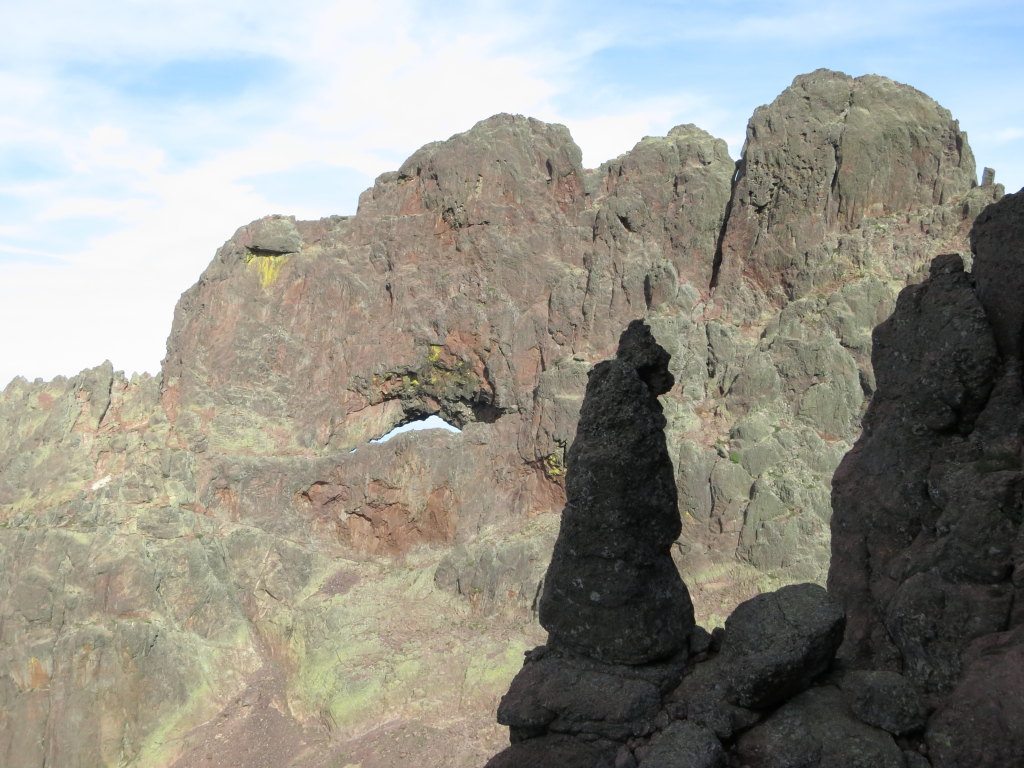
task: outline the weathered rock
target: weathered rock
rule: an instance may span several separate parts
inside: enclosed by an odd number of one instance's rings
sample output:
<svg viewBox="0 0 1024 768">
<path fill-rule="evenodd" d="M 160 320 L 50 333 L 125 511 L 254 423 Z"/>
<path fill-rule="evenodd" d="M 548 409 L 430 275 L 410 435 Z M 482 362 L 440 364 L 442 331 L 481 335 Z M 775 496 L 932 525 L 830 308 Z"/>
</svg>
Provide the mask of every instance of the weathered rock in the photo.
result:
<svg viewBox="0 0 1024 768">
<path fill-rule="evenodd" d="M 621 768 L 615 761 L 620 748 L 619 743 L 602 740 L 584 740 L 557 734 L 552 734 L 543 737 L 514 744 L 494 757 L 486 763 L 485 768 L 578 768 Z"/>
<path fill-rule="evenodd" d="M 969 765 L 986 768 L 1021 764 L 1024 754 L 1024 700 L 1021 696 L 1024 673 L 1024 631 L 1019 625 L 1014 631 L 989 635 L 973 643 L 966 653 L 965 670 L 954 690 L 929 721 L 926 737 L 931 763 L 939 768 L 958 768 Z"/>
<path fill-rule="evenodd" d="M 645 735 L 653 730 L 653 722 L 660 709 L 660 693 L 658 685 L 615 665 L 596 665 L 556 653 L 536 653 L 537 660 L 529 659 L 515 679 L 498 707 L 498 722 L 509 727 L 513 743 L 548 732 L 586 734 L 623 741 L 630 737 Z"/>
<path fill-rule="evenodd" d="M 985 209 L 977 218 L 971 232 L 971 244 L 975 257 L 973 272 L 977 286 L 977 294 L 991 323 L 1001 355 L 1008 359 L 1024 357 L 1021 335 L 1024 328 L 1024 311 L 1019 300 L 1023 287 L 1020 273 L 1020 247 L 1024 240 L 1024 197 L 1016 193 L 1003 198 L 999 203 Z"/>
<path fill-rule="evenodd" d="M 690 768 L 723 768 L 726 764 L 726 755 L 720 741 L 712 731 L 689 721 L 674 721 L 665 729 L 652 738 L 649 746 L 644 748 L 638 764 L 639 768 L 675 768 L 679 766 Z"/>
<path fill-rule="evenodd" d="M 892 318 L 877 329 L 873 353 L 878 389 L 866 416 L 862 438 L 837 471 L 834 482 L 833 557 L 828 586 L 846 605 L 851 619 L 843 652 L 854 664 L 900 670 L 935 710 L 926 723 L 927 755 L 933 766 L 1017 764 L 1024 751 L 1017 676 L 1024 639 L 1014 607 L 1022 597 L 1020 538 L 1024 529 L 1024 474 L 1021 457 L 1024 444 L 1024 399 L 1021 388 L 1019 283 L 1024 249 L 1024 206 L 1020 195 L 1011 195 L 986 209 L 973 230 L 974 273 L 967 275 L 958 256 L 936 257 L 927 283 L 903 291 Z M 920 715 L 912 715 L 912 692 L 862 690 L 855 705 L 863 718 L 895 731 L 920 728 Z M 883 673 L 873 672 L 868 678 L 873 686 Z M 879 710 L 898 703 L 903 712 Z"/>
<path fill-rule="evenodd" d="M 821 245 L 829 233 L 851 229 L 864 219 L 938 205 L 976 186 L 974 159 L 956 122 L 939 104 L 912 88 L 872 74 L 855 79 L 826 69 L 800 76 L 773 104 L 758 109 L 749 122 L 741 167 L 722 244 L 720 269 L 716 279 L 727 310 L 755 318 L 763 311 L 763 298 L 781 305 L 836 277 L 839 265 Z"/>
<path fill-rule="evenodd" d="M 669 552 L 681 529 L 672 463 L 664 441 L 665 419 L 657 397 L 670 389 L 674 381 L 668 370 L 669 354 L 657 344 L 646 325 L 635 320 L 621 336 L 617 357 L 596 365 L 590 376 L 575 439 L 567 455 L 567 502 L 540 603 L 540 622 L 549 633 L 551 645 L 610 663 L 641 664 L 666 658 L 684 649 L 694 624 L 692 603 Z"/>
<path fill-rule="evenodd" d="M 968 498 L 984 487 L 957 474 L 935 473 L 931 467 L 942 464 L 939 451 L 984 457 L 964 435 L 970 433 L 991 391 L 998 363 L 994 342 L 985 313 L 957 257 L 941 257 L 934 262 L 930 281 L 904 290 L 892 317 L 876 329 L 873 356 L 878 387 L 864 422 L 865 434 L 843 461 L 833 481 L 832 562 L 828 587 L 848 608 L 847 653 L 858 659 L 873 657 L 884 664 L 895 652 L 881 616 L 889 611 L 902 581 L 916 574 L 922 586 L 933 584 L 933 579 L 920 571 L 938 565 L 949 526 L 938 527 L 943 508 L 957 514 L 964 504 L 980 507 Z M 902 622 L 901 615 L 950 626 L 954 638 L 959 631 L 938 613 L 900 610 L 891 619 Z M 916 539 L 916 568 L 906 562 L 909 548 Z M 908 644 L 927 637 L 912 629 L 906 635 Z M 899 603 L 909 605 L 905 589 Z"/>
<path fill-rule="evenodd" d="M 161 376 L 126 381 L 108 365 L 48 384 L 17 379 L 0 394 L 0 600 L 9 619 L 0 630 L 0 755 L 13 768 L 129 761 L 165 766 L 187 748 L 198 761 L 202 746 L 183 735 L 225 709 L 257 665 L 289 658 L 282 703 L 297 730 L 327 728 L 337 738 L 444 712 L 444 728 L 489 734 L 465 749 L 482 760 L 498 743 L 484 713 L 519 665 L 522 648 L 540 641 L 515 627 L 533 607 L 540 570 L 554 539 L 555 513 L 565 505 L 565 458 L 592 363 L 607 357 L 626 322 L 644 316 L 667 351 L 678 386 L 662 397 L 685 528 L 675 554 L 704 615 L 725 615 L 740 600 L 780 583 L 822 579 L 827 565 L 828 479 L 857 432 L 862 400 L 874 390 L 869 331 L 890 310 L 897 286 L 921 279 L 920 266 L 935 253 L 966 253 L 968 224 L 1002 188 L 970 188 L 969 149 L 943 111 L 918 93 L 888 81 L 819 72 L 800 79 L 754 119 L 739 176 L 722 140 L 684 125 L 588 172 L 565 128 L 505 114 L 490 118 L 451 139 L 426 146 L 363 194 L 358 215 L 305 222 L 272 215 L 240 228 L 178 305 Z M 931 484 L 937 499 L 947 494 L 941 578 L 998 586 L 1008 567 L 1021 571 L 987 495 L 1012 498 L 1012 476 L 978 485 L 967 470 Z M 408 435 L 379 446 L 365 443 L 401 423 L 434 412 L 463 428 L 462 435 Z M 442 765 L 451 739 L 426 723 L 420 763 Z M 1013 415 L 1013 376 L 1003 374 L 1000 410 L 990 404 L 978 428 Z M 1006 603 L 1005 589 L 993 596 L 973 583 L 962 594 L 983 601 L 992 620 Z M 825 93 L 834 84 L 851 88 L 853 111 L 843 118 Z M 992 480 L 1007 459 L 1002 448 L 980 461 L 976 475 Z M 842 125 L 836 185 L 813 162 L 836 160 L 835 125 Z M 975 540 L 997 550 L 990 558 L 970 553 Z M 901 613 L 908 638 L 919 629 L 911 613 Z M 969 524 L 953 519 L 958 507 L 971 509 Z M 941 616 L 922 628 L 956 627 Z M 959 167 L 947 138 L 961 142 Z"/>
<path fill-rule="evenodd" d="M 866 724 L 852 716 L 841 693 L 833 687 L 826 686 L 809 689 L 779 708 L 766 720 L 740 736 L 736 743 L 735 754 L 738 764 L 755 768 L 822 768 L 839 765 L 855 768 L 905 768 L 903 754 L 889 733 Z"/>
<path fill-rule="evenodd" d="M 845 618 L 842 609 L 819 585 L 802 584 L 785 587 L 774 592 L 760 595 L 741 604 L 726 621 L 720 663 L 725 669 L 730 689 L 729 696 L 740 707 L 762 709 L 781 703 L 807 687 L 826 670 L 842 640 Z"/>
<path fill-rule="evenodd" d="M 271 216 L 259 220 L 248 226 L 243 228 L 238 238 L 239 244 L 248 249 L 252 257 L 265 257 L 300 252 L 302 248 L 302 238 L 296 225 L 294 217 Z"/>
<path fill-rule="evenodd" d="M 666 709 L 670 715 L 707 728 L 723 741 L 731 739 L 735 734 L 750 727 L 760 719 L 760 714 L 739 706 L 730 701 L 730 688 L 727 677 L 728 669 L 720 656 L 698 664 L 683 680 L 679 686 L 666 697 Z"/>
<path fill-rule="evenodd" d="M 839 686 L 846 695 L 851 709 L 855 715 L 865 723 L 885 730 L 894 735 L 899 736 L 924 728 L 926 713 L 920 692 L 903 676 L 896 672 L 880 670 L 852 670 L 844 673 L 839 681 Z"/>
</svg>

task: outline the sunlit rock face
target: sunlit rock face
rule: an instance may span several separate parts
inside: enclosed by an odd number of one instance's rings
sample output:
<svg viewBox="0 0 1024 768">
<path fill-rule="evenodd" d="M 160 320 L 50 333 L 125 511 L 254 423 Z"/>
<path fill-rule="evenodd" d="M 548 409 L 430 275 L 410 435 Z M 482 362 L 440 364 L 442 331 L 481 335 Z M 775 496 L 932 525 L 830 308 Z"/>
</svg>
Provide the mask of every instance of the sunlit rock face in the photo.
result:
<svg viewBox="0 0 1024 768">
<path fill-rule="evenodd" d="M 934 253 L 968 253 L 969 224 L 1001 188 L 975 188 L 967 139 L 941 107 L 914 89 L 883 79 L 822 71 L 803 76 L 752 119 L 741 164 L 729 157 L 725 142 L 692 125 L 679 126 L 589 170 L 565 127 L 499 114 L 449 139 L 426 145 L 362 195 L 358 215 L 303 222 L 275 214 L 240 227 L 177 305 L 161 376 L 128 380 L 106 365 L 49 383 L 13 382 L 0 396 L 0 596 L 8 619 L 0 624 L 0 761 L 15 768 L 109 764 L 170 765 L 178 754 L 202 758 L 202 724 L 228 710 L 240 716 L 258 709 L 231 703 L 269 678 L 275 681 L 271 708 L 297 727 L 296 755 L 328 731 L 335 740 L 373 733 L 348 751 L 352 762 L 389 744 L 384 723 L 404 723 L 424 738 L 419 763 L 443 766 L 454 741 L 479 765 L 504 739 L 487 714 L 528 648 L 542 638 L 531 619 L 566 502 L 566 462 L 592 365 L 613 355 L 623 327 L 642 316 L 666 352 L 676 385 L 658 399 L 666 417 L 665 448 L 673 461 L 682 531 L 672 550 L 699 615 L 719 624 L 738 602 L 784 583 L 823 579 L 828 565 L 829 480 L 856 435 L 873 388 L 870 330 L 890 313 L 900 286 L 921 280 Z M 433 414 L 462 429 L 460 435 L 433 432 L 368 443 L 398 425 Z"/>
</svg>

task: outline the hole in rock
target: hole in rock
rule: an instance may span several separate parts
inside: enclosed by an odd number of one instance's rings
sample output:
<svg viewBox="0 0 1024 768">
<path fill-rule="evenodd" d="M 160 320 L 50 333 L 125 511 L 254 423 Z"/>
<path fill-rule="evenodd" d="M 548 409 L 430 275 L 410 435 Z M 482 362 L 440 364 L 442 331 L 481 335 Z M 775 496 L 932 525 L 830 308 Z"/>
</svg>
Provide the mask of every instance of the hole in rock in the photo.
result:
<svg viewBox="0 0 1024 768">
<path fill-rule="evenodd" d="M 397 435 L 405 432 L 432 429 L 442 429 L 459 434 L 461 430 L 455 426 L 447 422 L 437 415 L 431 415 L 424 418 L 409 421 L 396 427 L 384 435 L 369 442 L 374 443 L 382 443 L 388 441 Z"/>
</svg>

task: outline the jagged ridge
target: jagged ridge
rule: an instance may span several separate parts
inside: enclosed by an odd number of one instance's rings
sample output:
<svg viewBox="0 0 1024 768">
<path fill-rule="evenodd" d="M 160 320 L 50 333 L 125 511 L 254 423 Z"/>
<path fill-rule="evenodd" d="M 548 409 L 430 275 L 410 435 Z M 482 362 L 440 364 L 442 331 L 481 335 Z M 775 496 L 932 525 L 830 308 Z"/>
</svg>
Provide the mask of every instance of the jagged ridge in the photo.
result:
<svg viewBox="0 0 1024 768">
<path fill-rule="evenodd" d="M 643 315 L 672 357 L 677 387 L 664 402 L 684 524 L 676 554 L 703 616 L 775 583 L 825 576 L 829 476 L 855 437 L 866 395 L 874 390 L 868 333 L 932 253 L 966 251 L 966 227 L 999 187 L 974 188 L 973 161 L 954 120 L 929 98 L 889 81 L 821 71 L 802 78 L 753 120 L 738 178 L 723 141 L 684 125 L 590 172 L 564 128 L 505 114 L 483 121 L 468 132 L 424 148 L 362 196 L 358 215 L 304 223 L 272 216 L 239 229 L 176 309 L 162 375 L 128 382 L 107 367 L 44 385 L 15 380 L 3 393 L 0 438 L 0 593 L 4 602 L 0 751 L 9 765 L 166 765 L 204 738 L 189 729 L 226 710 L 256 668 L 278 668 L 285 684 L 276 705 L 315 734 L 352 737 L 390 718 L 445 711 L 483 720 L 489 697 L 474 681 L 510 675 L 527 640 L 505 640 L 528 617 L 550 549 L 564 497 L 564 447 L 571 441 L 590 362 L 607 357 L 624 322 Z M 405 420 L 434 411 L 465 428 L 462 436 L 420 435 L 370 447 L 365 442 Z M 444 652 L 453 682 L 440 686 L 426 658 Z M 906 141 L 876 144 L 877 131 L 894 119 Z M 407 631 L 397 632 L 383 593 L 409 617 Z M 453 658 L 440 637 L 462 634 L 466 650 Z M 937 173 L 895 173 L 932 156 Z M 408 552 L 407 571 L 379 558 Z M 826 129 L 800 130 L 842 123 L 840 143 Z M 853 102 L 868 112 L 859 122 L 847 108 Z M 473 631 L 486 614 L 490 635 Z"/>
</svg>

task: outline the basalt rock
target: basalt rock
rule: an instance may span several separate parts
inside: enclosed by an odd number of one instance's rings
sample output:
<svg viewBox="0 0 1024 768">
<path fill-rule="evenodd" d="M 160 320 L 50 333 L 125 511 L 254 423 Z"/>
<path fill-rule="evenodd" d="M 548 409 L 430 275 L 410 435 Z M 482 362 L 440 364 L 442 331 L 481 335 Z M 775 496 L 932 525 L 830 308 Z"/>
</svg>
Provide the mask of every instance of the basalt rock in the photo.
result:
<svg viewBox="0 0 1024 768">
<path fill-rule="evenodd" d="M 787 737 L 776 735 L 777 717 L 756 728 L 766 712 L 806 690 L 827 673 L 843 635 L 844 614 L 820 585 L 794 585 L 747 600 L 736 609 L 716 638 L 694 626 L 689 596 L 669 557 L 668 548 L 679 529 L 671 463 L 663 446 L 665 420 L 657 398 L 674 385 L 667 367 L 669 357 L 642 322 L 634 321 L 622 335 L 616 357 L 592 369 L 576 438 L 568 454 L 568 501 L 546 578 L 539 619 L 549 633 L 549 645 L 532 650 L 498 707 L 498 721 L 509 727 L 511 746 L 488 762 L 488 768 L 560 764 L 601 765 L 614 753 L 617 766 L 657 768 L 680 764 L 721 768 L 735 732 L 752 728 L 770 742 Z M 851 723 L 851 738 L 832 749 L 835 759 L 861 754 L 862 731 L 874 734 L 883 753 L 901 755 L 889 734 L 844 715 Z M 591 756 L 594 742 L 618 744 Z M 814 736 L 820 743 L 828 725 L 823 723 Z"/>
<path fill-rule="evenodd" d="M 593 718 L 573 733 L 619 741 L 618 765 L 730 764 L 763 768 L 836 765 L 941 767 L 1019 765 L 1024 751 L 1024 708 L 1018 691 L 1024 638 L 1021 532 L 1024 528 L 1024 402 L 1019 344 L 1024 318 L 1019 309 L 1024 248 L 1024 196 L 1009 195 L 978 218 L 973 231 L 975 275 L 965 272 L 959 255 L 936 256 L 928 280 L 903 291 L 892 316 L 875 331 L 874 358 L 878 389 L 865 418 L 864 434 L 836 472 L 833 557 L 829 580 L 832 597 L 815 584 L 793 585 L 741 603 L 708 644 L 702 640 L 672 660 L 681 679 L 659 687 L 656 707 L 649 688 L 642 709 L 616 710 L 615 733 Z M 546 673 L 530 658 L 498 711 L 523 709 L 545 685 L 571 691 L 562 674 Z M 607 698 L 624 703 L 626 665 L 603 676 Z M 554 717 L 513 734 L 513 742 L 548 736 Z M 489 766 L 516 766 L 516 742 Z M 851 618 L 841 650 L 845 617 L 835 598 L 839 598 Z M 577 706 L 571 696 L 557 717 Z M 591 686 L 585 700 L 602 700 Z"/>
<path fill-rule="evenodd" d="M 922 693 L 932 712 L 925 731 L 929 758 L 935 766 L 1019 764 L 1024 728 L 1019 695 L 1008 693 L 1022 646 L 1021 588 L 1024 474 L 1020 458 L 1024 439 L 1020 354 L 1022 274 L 1024 263 L 1024 195 L 1009 195 L 983 212 L 973 227 L 974 272 L 966 273 L 958 256 L 938 256 L 927 281 L 902 292 L 893 316 L 876 330 L 874 357 L 878 389 L 866 416 L 862 438 L 841 465 L 834 479 L 833 555 L 828 588 L 847 605 L 850 621 L 842 654 L 852 665 L 898 671 Z"/>
<path fill-rule="evenodd" d="M 681 529 L 672 462 L 665 443 L 665 418 L 657 399 L 675 383 L 668 369 L 670 355 L 658 345 L 646 324 L 635 320 L 621 336 L 616 358 L 599 364 L 591 371 L 575 439 L 567 455 L 567 501 L 540 603 L 540 622 L 549 633 L 549 644 L 610 663 L 640 664 L 672 656 L 685 646 L 694 623 L 692 603 L 669 552 Z"/>
</svg>

